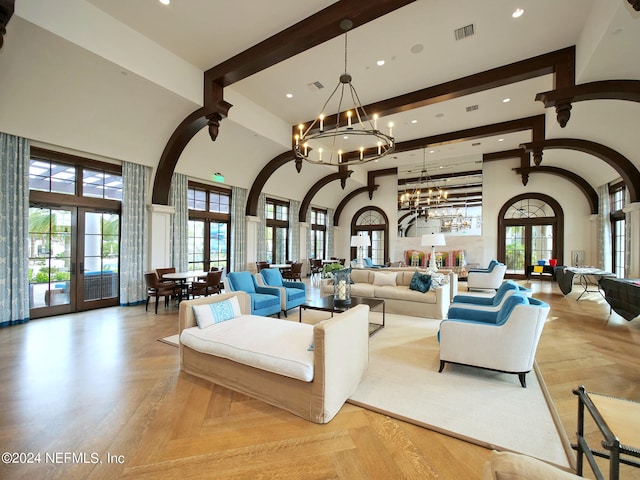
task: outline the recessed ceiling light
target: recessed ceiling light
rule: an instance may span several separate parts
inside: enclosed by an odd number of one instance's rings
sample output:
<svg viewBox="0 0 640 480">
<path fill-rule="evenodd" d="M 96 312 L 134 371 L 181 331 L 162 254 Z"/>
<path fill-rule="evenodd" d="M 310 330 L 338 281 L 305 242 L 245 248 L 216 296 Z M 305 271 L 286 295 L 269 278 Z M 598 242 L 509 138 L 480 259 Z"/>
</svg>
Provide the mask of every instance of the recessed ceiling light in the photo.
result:
<svg viewBox="0 0 640 480">
<path fill-rule="evenodd" d="M 285 96 L 290 99 L 293 98 L 293 94 L 289 93 L 288 92 Z"/>
<path fill-rule="evenodd" d="M 510 102 L 511 99 L 509 98 L 505 98 L 501 101 L 504 103 L 506 103 Z"/>
<path fill-rule="evenodd" d="M 379 60 L 375 63 L 379 66 L 383 66 L 385 64 L 385 60 Z"/>
<path fill-rule="evenodd" d="M 170 4 L 170 0 L 159 0 L 161 4 L 162 3 L 164 5 L 168 5 Z"/>
<path fill-rule="evenodd" d="M 411 121 L 412 124 L 416 124 L 419 122 L 415 119 L 414 119 L 412 120 Z"/>
<path fill-rule="evenodd" d="M 500 138 L 499 140 L 498 138 L 498 142 L 503 142 L 504 140 L 504 138 Z"/>
<path fill-rule="evenodd" d="M 524 9 L 520 8 L 519 8 L 512 13 L 512 17 L 514 18 L 518 18 L 524 14 Z"/>
<path fill-rule="evenodd" d="M 431 154 L 435 153 L 435 150 L 430 150 L 429 153 L 431 153 Z"/>
</svg>

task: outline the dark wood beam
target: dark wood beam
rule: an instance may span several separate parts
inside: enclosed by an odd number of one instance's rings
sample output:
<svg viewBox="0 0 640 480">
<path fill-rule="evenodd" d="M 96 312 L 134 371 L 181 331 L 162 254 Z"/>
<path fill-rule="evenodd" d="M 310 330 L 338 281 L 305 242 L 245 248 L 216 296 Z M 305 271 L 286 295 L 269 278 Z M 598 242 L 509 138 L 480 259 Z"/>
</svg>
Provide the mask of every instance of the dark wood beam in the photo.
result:
<svg viewBox="0 0 640 480">
<path fill-rule="evenodd" d="M 584 195 L 588 202 L 591 214 L 598 214 L 598 195 L 595 189 L 582 177 L 568 170 L 557 167 L 549 166 L 539 166 L 537 167 L 515 168 L 516 173 L 523 175 L 526 174 L 526 175 L 542 173 L 550 174 L 564 178 L 568 180 L 579 188 Z"/>
<path fill-rule="evenodd" d="M 364 106 L 365 111 L 370 115 L 377 114 L 381 117 L 446 101 L 513 83 L 549 74 L 554 74 L 554 86 L 559 87 L 568 87 L 575 84 L 575 46 L 566 48 L 468 76 Z M 324 126 L 326 130 L 334 128 L 338 120 L 337 114 L 332 114 L 324 118 Z M 308 128 L 315 119 L 302 123 L 304 129 Z M 292 138 L 298 130 L 298 125 L 293 125 L 292 130 Z M 347 153 L 342 155 L 349 157 Z"/>
<path fill-rule="evenodd" d="M 345 196 L 338 205 L 335 210 L 333 220 L 333 226 L 339 226 L 339 219 L 344 209 L 349 202 L 359 195 L 363 193 L 368 193 L 371 191 L 371 187 L 368 185 L 354 190 Z M 378 186 L 374 184 L 373 191 L 377 190 Z"/>
<path fill-rule="evenodd" d="M 620 153 L 604 145 L 594 142 L 580 139 L 564 138 L 558 139 L 551 139 L 536 143 L 527 143 L 520 145 L 525 151 L 529 151 L 551 149 L 565 149 L 578 151 L 592 155 L 602 160 L 613 168 L 622 178 L 629 193 L 631 203 L 640 201 L 640 173 L 633 163 Z"/>
<path fill-rule="evenodd" d="M 468 171 L 453 173 L 449 173 L 434 175 L 429 175 L 428 180 L 433 181 L 455 178 L 470 176 L 482 175 L 482 169 L 476 170 Z M 421 177 L 410 177 L 412 178 L 398 179 L 398 186 L 419 182 L 421 180 L 425 180 Z"/>
<path fill-rule="evenodd" d="M 345 33 L 340 26 L 340 21 L 347 18 L 353 22 L 352 28 L 356 28 L 414 2 L 416 0 L 369 0 L 365 2 L 357 0 L 341 0 L 246 50 L 205 72 L 205 82 L 214 80 L 225 87 L 323 43 Z"/>
<path fill-rule="evenodd" d="M 325 176 L 312 186 L 307 193 L 301 203 L 299 213 L 299 222 L 304 223 L 306 220 L 306 214 L 313 198 L 323 187 L 332 182 L 337 181 L 341 181 L 351 176 L 354 171 L 344 169 L 344 170 Z"/>
<path fill-rule="evenodd" d="M 264 186 L 273 173 L 279 168 L 289 162 L 294 160 L 293 152 L 289 150 L 282 153 L 274 158 L 265 165 L 259 173 L 253 183 L 246 200 L 245 214 L 248 216 L 257 216 L 257 209 L 259 196 Z"/>
<path fill-rule="evenodd" d="M 628 0 L 628 3 L 633 7 L 635 11 L 640 11 L 640 0 Z"/>
<path fill-rule="evenodd" d="M 594 100 L 623 100 L 635 102 L 640 102 L 640 80 L 605 80 L 561 88 L 554 90 L 536 94 L 535 100 L 543 102 L 546 108 L 555 106 L 557 121 L 563 129 L 569 121 L 572 104 L 576 102 Z"/>
</svg>

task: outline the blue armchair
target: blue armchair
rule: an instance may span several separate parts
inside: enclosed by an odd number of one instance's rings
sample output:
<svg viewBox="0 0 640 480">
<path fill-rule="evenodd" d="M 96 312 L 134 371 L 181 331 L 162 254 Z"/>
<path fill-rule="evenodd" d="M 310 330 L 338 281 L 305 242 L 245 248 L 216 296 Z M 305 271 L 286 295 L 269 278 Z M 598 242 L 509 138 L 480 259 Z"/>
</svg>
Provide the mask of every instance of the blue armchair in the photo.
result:
<svg viewBox="0 0 640 480">
<path fill-rule="evenodd" d="M 306 285 L 301 282 L 283 280 L 281 272 L 277 269 L 263 269 L 260 273 L 255 276 L 258 285 L 279 288 L 281 295 L 281 310 L 287 318 L 287 311 L 304 303 L 306 299 Z"/>
<path fill-rule="evenodd" d="M 506 280 L 498 289 L 496 293 L 493 297 L 486 297 L 471 295 L 455 295 L 449 308 L 448 317 L 457 318 L 465 313 L 460 313 L 457 311 L 461 309 L 465 310 L 469 309 L 483 311 L 495 312 L 499 310 L 506 299 L 513 293 L 521 293 L 531 297 L 531 290 L 525 287 L 519 285 L 515 282 L 511 280 Z"/>
<path fill-rule="evenodd" d="M 250 272 L 247 271 L 243 272 L 232 272 L 227 275 L 225 288 L 229 291 L 243 291 L 249 295 L 251 299 L 251 314 L 255 315 L 266 316 L 277 314 L 280 319 L 281 303 L 281 292 L 276 288 L 266 287 L 257 285 L 256 280 Z"/>
<path fill-rule="evenodd" d="M 363 263 L 366 268 L 381 268 L 385 267 L 384 265 L 380 265 L 376 264 L 373 263 L 371 258 L 367 257 L 364 257 L 363 259 Z"/>
</svg>

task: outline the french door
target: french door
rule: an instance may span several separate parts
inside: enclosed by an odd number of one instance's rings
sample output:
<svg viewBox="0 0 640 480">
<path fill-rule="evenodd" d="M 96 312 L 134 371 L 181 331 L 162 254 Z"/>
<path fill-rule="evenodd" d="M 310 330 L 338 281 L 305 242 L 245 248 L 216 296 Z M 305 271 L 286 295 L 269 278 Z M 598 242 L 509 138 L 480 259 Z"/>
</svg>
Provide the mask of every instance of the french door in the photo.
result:
<svg viewBox="0 0 640 480">
<path fill-rule="evenodd" d="M 88 209 L 89 208 L 32 205 L 29 214 L 29 276 L 30 318 L 36 318 L 115 305 L 119 304 L 119 265 L 120 219 L 118 213 Z"/>
<path fill-rule="evenodd" d="M 553 224 L 538 224 L 530 222 L 523 224 L 513 224 L 505 226 L 505 261 L 507 268 L 507 273 L 521 275 L 526 273 L 526 266 L 535 265 L 538 260 L 547 260 L 554 257 L 555 248 L 554 250 Z"/>
</svg>

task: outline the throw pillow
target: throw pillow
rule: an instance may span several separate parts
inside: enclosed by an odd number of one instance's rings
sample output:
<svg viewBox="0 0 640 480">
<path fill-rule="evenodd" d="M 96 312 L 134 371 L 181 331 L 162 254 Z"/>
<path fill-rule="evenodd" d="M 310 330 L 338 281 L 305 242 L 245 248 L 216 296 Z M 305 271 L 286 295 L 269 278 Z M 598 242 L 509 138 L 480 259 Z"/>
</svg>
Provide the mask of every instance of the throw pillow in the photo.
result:
<svg viewBox="0 0 640 480">
<path fill-rule="evenodd" d="M 375 272 L 374 277 L 374 286 L 396 286 L 396 280 L 397 274 L 394 272 L 385 273 L 387 272 Z"/>
<path fill-rule="evenodd" d="M 431 282 L 430 289 L 434 291 L 438 288 L 437 287 L 441 286 L 448 282 L 448 277 L 442 274 L 438 273 L 435 273 L 431 274 Z"/>
<path fill-rule="evenodd" d="M 209 304 L 195 305 L 192 308 L 196 318 L 196 322 L 199 328 L 203 329 L 218 323 L 232 319 L 240 315 L 241 313 L 238 301 L 236 297 L 229 298 L 231 299 Z"/>
<path fill-rule="evenodd" d="M 415 272 L 412 277 L 409 287 L 411 290 L 418 291 L 422 293 L 426 293 L 430 288 L 432 281 L 431 275 L 427 274 L 423 274 L 419 272 Z"/>
</svg>

